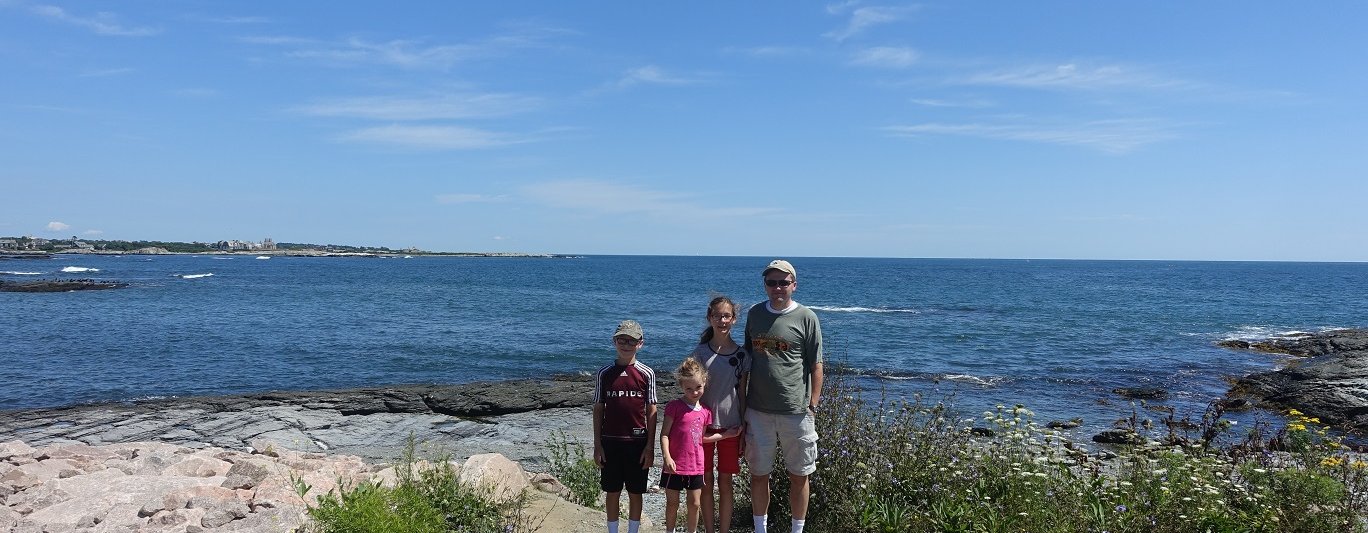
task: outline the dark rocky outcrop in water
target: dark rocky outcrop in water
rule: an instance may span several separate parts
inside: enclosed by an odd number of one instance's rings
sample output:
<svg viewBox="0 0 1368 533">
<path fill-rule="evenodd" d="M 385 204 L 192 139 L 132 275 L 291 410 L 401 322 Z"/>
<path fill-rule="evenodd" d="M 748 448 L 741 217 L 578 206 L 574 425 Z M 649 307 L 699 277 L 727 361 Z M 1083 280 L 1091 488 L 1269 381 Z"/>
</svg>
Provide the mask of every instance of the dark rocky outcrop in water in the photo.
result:
<svg viewBox="0 0 1368 533">
<path fill-rule="evenodd" d="M 14 282 L 0 280 L 0 292 L 65 292 L 85 290 L 95 290 L 112 289 L 126 287 L 127 283 L 84 279 L 68 279 L 64 280 L 45 280 Z"/>
<path fill-rule="evenodd" d="M 1220 343 L 1225 347 L 1271 353 L 1293 355 L 1303 358 L 1291 362 L 1279 370 L 1258 373 L 1239 379 L 1228 393 L 1233 397 L 1248 396 L 1257 401 L 1261 407 L 1283 410 L 1296 409 L 1308 416 L 1318 418 L 1325 423 L 1361 431 L 1368 430 L 1368 329 L 1326 331 L 1249 343 L 1238 341 Z"/>
</svg>

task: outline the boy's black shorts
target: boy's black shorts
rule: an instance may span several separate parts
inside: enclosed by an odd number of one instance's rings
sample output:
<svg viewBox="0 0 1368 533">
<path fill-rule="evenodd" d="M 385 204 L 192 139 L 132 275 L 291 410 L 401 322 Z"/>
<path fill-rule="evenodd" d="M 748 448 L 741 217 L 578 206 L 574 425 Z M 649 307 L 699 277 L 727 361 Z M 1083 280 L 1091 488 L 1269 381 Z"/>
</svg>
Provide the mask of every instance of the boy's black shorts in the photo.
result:
<svg viewBox="0 0 1368 533">
<path fill-rule="evenodd" d="M 648 441 L 625 441 L 603 440 L 602 444 L 605 460 L 601 472 L 601 487 L 604 492 L 611 493 L 621 492 L 624 486 L 629 494 L 642 494 L 646 492 L 649 468 L 641 468 L 641 456 Z"/>
</svg>

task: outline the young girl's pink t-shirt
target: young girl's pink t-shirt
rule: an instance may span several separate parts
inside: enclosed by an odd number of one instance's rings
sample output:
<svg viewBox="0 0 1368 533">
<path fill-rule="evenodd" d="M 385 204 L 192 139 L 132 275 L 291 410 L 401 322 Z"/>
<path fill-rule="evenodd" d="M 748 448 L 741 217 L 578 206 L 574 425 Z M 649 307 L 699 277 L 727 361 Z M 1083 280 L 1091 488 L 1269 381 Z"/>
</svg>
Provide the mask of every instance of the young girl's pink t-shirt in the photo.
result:
<svg viewBox="0 0 1368 533">
<path fill-rule="evenodd" d="M 702 475 L 704 471 L 704 461 L 702 439 L 706 426 L 711 423 L 712 413 L 700 404 L 693 408 L 680 399 L 669 401 L 665 409 L 665 415 L 672 419 L 671 428 L 668 436 L 670 441 L 670 452 L 677 469 L 672 473 L 682 475 Z"/>
</svg>

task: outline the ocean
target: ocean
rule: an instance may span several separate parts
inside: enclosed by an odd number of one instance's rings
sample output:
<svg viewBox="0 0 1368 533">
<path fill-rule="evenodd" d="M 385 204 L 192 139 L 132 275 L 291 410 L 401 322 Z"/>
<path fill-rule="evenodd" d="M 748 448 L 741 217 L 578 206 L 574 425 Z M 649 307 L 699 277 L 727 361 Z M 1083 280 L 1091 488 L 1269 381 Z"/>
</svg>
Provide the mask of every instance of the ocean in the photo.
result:
<svg viewBox="0 0 1368 533">
<path fill-rule="evenodd" d="M 769 257 L 599 256 L 549 258 L 507 257 L 317 258 L 313 257 L 61 255 L 49 260 L 0 260 L 0 279 L 85 278 L 128 282 L 124 289 L 45 294 L 0 292 L 0 410 L 172 397 L 425 383 L 457 383 L 590 372 L 613 359 L 610 335 L 619 319 L 640 320 L 647 338 L 640 359 L 666 374 L 692 349 L 704 325 L 707 300 L 724 293 L 746 306 L 764 299 L 760 274 Z M 969 417 L 998 405 L 1025 404 L 1042 421 L 1083 417 L 1086 429 L 1098 430 L 1138 408 L 1112 391 L 1121 387 L 1161 387 L 1170 394 L 1162 403 L 1194 416 L 1226 390 L 1230 377 L 1277 367 L 1280 357 L 1218 348 L 1222 339 L 1255 339 L 1299 331 L 1368 326 L 1368 263 L 1333 263 L 813 258 L 790 258 L 800 274 L 795 299 L 813 308 L 823 323 L 829 368 L 839 363 L 872 395 L 945 399 Z"/>
</svg>

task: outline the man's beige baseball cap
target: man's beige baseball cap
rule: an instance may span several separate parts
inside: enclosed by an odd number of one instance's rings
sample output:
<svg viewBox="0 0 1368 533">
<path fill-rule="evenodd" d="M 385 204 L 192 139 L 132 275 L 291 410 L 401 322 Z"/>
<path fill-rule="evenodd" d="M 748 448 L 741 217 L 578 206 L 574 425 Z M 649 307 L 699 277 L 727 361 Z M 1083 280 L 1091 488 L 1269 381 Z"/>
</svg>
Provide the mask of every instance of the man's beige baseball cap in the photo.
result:
<svg viewBox="0 0 1368 533">
<path fill-rule="evenodd" d="M 762 276 L 766 274 L 771 270 L 778 270 L 792 275 L 795 280 L 797 279 L 796 270 L 787 260 L 777 259 L 770 262 L 766 268 L 762 272 Z"/>
</svg>

